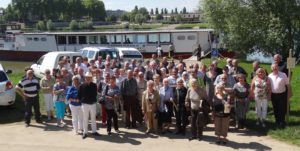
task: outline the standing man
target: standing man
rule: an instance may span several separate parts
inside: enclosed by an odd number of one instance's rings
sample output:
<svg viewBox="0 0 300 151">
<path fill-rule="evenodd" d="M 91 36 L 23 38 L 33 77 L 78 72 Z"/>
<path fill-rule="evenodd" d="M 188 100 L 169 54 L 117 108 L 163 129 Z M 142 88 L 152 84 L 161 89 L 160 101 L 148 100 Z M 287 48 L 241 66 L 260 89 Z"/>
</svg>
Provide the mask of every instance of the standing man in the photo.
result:
<svg viewBox="0 0 300 151">
<path fill-rule="evenodd" d="M 34 70 L 30 69 L 26 71 L 26 77 L 25 77 L 20 81 L 19 82 L 16 87 L 18 93 L 24 98 L 25 104 L 25 125 L 26 127 L 30 126 L 30 121 L 32 114 L 32 106 L 34 109 L 35 115 L 35 119 L 37 123 L 41 123 L 41 117 L 39 101 L 39 95 L 38 95 L 40 87 L 38 79 L 33 76 L 33 71 Z"/>
<path fill-rule="evenodd" d="M 279 128 L 284 128 L 286 123 L 285 122 L 285 115 L 287 111 L 287 95 L 286 91 L 288 92 L 290 92 L 286 89 L 289 88 L 289 81 L 285 73 L 279 71 L 279 69 L 278 64 L 272 64 L 271 68 L 272 72 L 273 73 L 270 73 L 268 77 L 270 78 L 271 88 L 271 97 L 276 123 Z"/>
<path fill-rule="evenodd" d="M 175 50 L 175 48 L 172 42 L 169 46 L 169 58 L 173 57 L 171 58 L 173 58 Z"/>
<path fill-rule="evenodd" d="M 201 57 L 202 53 L 201 55 L 202 50 L 200 45 L 200 43 L 196 49 L 195 49 L 193 54 L 196 56 L 197 56 L 197 61 L 201 61 Z"/>
<path fill-rule="evenodd" d="M 88 131 L 89 115 L 91 119 L 92 134 L 95 136 L 102 136 L 95 130 L 97 130 L 96 123 L 96 111 L 97 93 L 97 86 L 96 84 L 92 82 L 92 74 L 89 72 L 88 71 L 85 75 L 85 83 L 81 84 L 78 91 L 78 98 L 82 104 L 83 118 L 83 133 L 82 138 L 84 139 L 87 137 Z"/>
<path fill-rule="evenodd" d="M 130 128 L 131 126 L 134 128 L 136 128 L 136 123 L 137 117 L 136 119 L 137 111 L 137 105 L 138 89 L 137 82 L 135 78 L 133 78 L 133 72 L 132 70 L 128 70 L 127 73 L 127 78 L 122 81 L 121 86 L 121 94 L 123 98 L 124 102 L 124 109 L 126 112 L 126 123 L 125 121 L 126 128 Z M 130 120 L 131 118 L 131 122 Z"/>
</svg>

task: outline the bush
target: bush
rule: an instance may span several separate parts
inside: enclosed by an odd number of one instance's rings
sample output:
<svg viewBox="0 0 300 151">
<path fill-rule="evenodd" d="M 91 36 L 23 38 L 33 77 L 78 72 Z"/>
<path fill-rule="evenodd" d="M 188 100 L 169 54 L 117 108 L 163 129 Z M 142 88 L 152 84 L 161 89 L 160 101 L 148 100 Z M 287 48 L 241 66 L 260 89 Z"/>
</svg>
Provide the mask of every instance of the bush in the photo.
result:
<svg viewBox="0 0 300 151">
<path fill-rule="evenodd" d="M 51 21 L 53 20 L 48 20 L 47 23 L 47 30 L 50 31 L 55 30 L 55 26 L 53 22 Z"/>
<path fill-rule="evenodd" d="M 78 30 L 79 28 L 78 22 L 76 20 L 72 20 L 69 25 L 69 28 L 72 30 Z"/>
<path fill-rule="evenodd" d="M 44 31 L 42 30 L 46 30 L 46 27 L 44 21 L 38 21 L 37 25 L 36 23 L 36 28 L 39 30 Z"/>
</svg>

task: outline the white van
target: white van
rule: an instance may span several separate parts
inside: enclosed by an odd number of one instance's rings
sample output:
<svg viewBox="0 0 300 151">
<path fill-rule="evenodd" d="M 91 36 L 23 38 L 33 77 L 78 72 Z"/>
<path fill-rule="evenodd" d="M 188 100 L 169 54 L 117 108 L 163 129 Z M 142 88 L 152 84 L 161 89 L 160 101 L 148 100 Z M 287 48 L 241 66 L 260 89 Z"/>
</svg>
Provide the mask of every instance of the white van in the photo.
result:
<svg viewBox="0 0 300 151">
<path fill-rule="evenodd" d="M 48 69 L 51 71 L 51 75 L 53 69 L 57 68 L 58 64 L 59 61 L 63 59 L 64 56 L 66 56 L 69 58 L 70 64 L 75 63 L 77 57 L 81 57 L 81 56 L 80 52 L 76 52 L 60 51 L 62 52 L 56 51 L 58 52 L 50 52 L 42 56 L 35 64 L 31 65 L 32 70 L 33 69 L 35 77 L 42 78 L 45 74 L 45 70 Z"/>
<path fill-rule="evenodd" d="M 102 56 L 104 62 L 105 60 L 107 55 L 110 55 L 111 57 L 111 59 L 115 59 L 119 60 L 119 56 L 118 51 L 113 48 L 103 47 L 86 47 L 80 50 L 82 57 L 87 57 L 89 61 L 92 60 L 97 60 L 98 58 L 98 56 Z"/>
<path fill-rule="evenodd" d="M 135 48 L 127 47 L 117 47 L 114 49 L 118 50 L 120 57 L 121 62 L 125 62 L 126 61 L 131 62 L 132 59 L 134 59 L 138 61 L 140 60 L 143 61 L 143 56 L 140 51 Z"/>
</svg>

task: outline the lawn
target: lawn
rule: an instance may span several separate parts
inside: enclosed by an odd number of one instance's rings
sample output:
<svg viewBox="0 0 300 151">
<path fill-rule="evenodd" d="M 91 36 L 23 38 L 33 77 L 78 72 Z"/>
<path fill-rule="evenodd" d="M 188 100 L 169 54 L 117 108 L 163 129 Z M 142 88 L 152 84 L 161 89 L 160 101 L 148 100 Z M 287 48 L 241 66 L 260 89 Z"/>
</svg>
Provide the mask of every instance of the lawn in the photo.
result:
<svg viewBox="0 0 300 151">
<path fill-rule="evenodd" d="M 201 29 L 205 28 L 209 28 L 209 24 L 205 23 L 193 23 L 191 24 L 182 24 L 178 25 L 175 29 L 187 29 L 200 28 L 200 29 L 203 28 Z"/>
<path fill-rule="evenodd" d="M 254 107 L 254 102 L 251 102 L 250 109 L 248 113 L 247 125 L 249 129 L 254 130 L 258 132 L 262 135 L 267 135 L 272 137 L 295 145 L 300 146 L 300 92 L 299 94 L 300 80 L 299 76 L 300 74 L 300 67 L 298 64 L 293 71 L 293 77 L 291 81 L 293 92 L 293 96 L 290 101 L 291 110 L 290 112 L 289 125 L 284 129 L 275 129 L 274 118 L 271 103 L 269 102 L 268 114 L 266 123 L 268 128 L 263 128 L 255 126 L 256 118 Z M 5 123 L 9 123 L 21 121 L 23 120 L 24 104 L 20 97 L 17 97 L 16 103 L 11 107 L 0 107 L 0 124 Z M 1 61 L 2 65 L 7 69 L 12 69 L 13 73 L 9 75 L 10 78 L 15 85 L 19 81 L 24 73 L 24 67 L 29 66 L 32 62 L 19 62 Z M 246 70 L 248 74 L 250 74 L 252 69 L 252 64 L 248 62 L 243 62 L 239 64 Z M 270 64 L 261 64 L 262 67 L 268 70 L 268 73 L 270 73 Z M 41 108 L 42 114 L 46 115 L 45 114 L 43 102 L 41 95 L 40 96 L 41 104 Z M 220 60 L 219 67 L 224 66 L 225 62 L 224 60 Z M 205 64 L 209 64 L 211 60 L 207 59 L 203 61 Z M 250 81 L 249 76 L 248 77 L 247 81 Z"/>
</svg>

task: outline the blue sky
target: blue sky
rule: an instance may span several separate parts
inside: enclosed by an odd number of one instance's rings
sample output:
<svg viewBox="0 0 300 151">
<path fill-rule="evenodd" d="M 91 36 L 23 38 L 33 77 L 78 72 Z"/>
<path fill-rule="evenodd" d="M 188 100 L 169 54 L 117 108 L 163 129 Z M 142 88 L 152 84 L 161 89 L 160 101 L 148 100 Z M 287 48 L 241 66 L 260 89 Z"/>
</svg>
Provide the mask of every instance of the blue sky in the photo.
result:
<svg viewBox="0 0 300 151">
<path fill-rule="evenodd" d="M 149 11 L 151 8 L 155 8 L 158 7 L 160 11 L 160 8 L 166 8 L 170 11 L 176 7 L 178 8 L 178 11 L 183 10 L 181 9 L 185 6 L 187 9 L 187 11 L 192 11 L 197 10 L 197 8 L 199 5 L 199 0 L 102 0 L 105 4 L 106 9 L 111 9 L 113 10 L 120 9 L 129 11 L 133 9 L 135 5 L 138 5 L 140 7 L 146 7 Z M 0 0 L 0 7 L 2 7 L 6 8 L 7 6 L 11 1 L 12 0 Z"/>
</svg>

